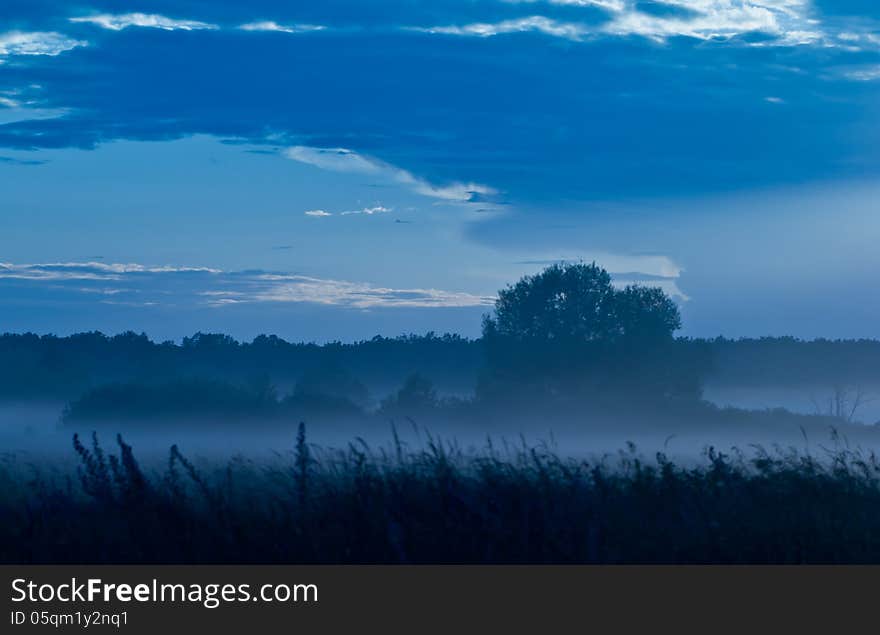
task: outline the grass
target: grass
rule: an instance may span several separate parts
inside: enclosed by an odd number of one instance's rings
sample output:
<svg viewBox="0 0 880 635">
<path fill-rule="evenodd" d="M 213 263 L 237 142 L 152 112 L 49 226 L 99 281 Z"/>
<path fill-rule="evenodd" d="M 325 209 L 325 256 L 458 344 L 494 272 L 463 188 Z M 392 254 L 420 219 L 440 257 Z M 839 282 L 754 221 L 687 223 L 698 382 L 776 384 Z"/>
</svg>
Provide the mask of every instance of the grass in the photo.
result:
<svg viewBox="0 0 880 635">
<path fill-rule="evenodd" d="M 270 465 L 238 458 L 222 466 L 196 465 L 173 446 L 163 467 L 148 471 L 141 468 L 131 447 L 119 436 L 113 454 L 102 449 L 97 435 L 85 442 L 74 436 L 78 470 L 51 474 L 7 461 L 0 475 L 0 560 L 4 563 L 767 563 L 880 563 L 880 464 L 874 455 L 850 448 L 840 439 L 819 457 L 781 448 L 724 454 L 709 448 L 698 465 L 677 465 L 661 454 L 646 460 L 631 447 L 617 455 L 591 461 L 562 458 L 546 447 L 492 447 L 473 453 L 431 438 L 422 450 L 410 450 L 397 440 L 388 448 L 372 449 L 359 440 L 342 451 L 309 446 L 302 425 L 291 452 Z"/>
</svg>

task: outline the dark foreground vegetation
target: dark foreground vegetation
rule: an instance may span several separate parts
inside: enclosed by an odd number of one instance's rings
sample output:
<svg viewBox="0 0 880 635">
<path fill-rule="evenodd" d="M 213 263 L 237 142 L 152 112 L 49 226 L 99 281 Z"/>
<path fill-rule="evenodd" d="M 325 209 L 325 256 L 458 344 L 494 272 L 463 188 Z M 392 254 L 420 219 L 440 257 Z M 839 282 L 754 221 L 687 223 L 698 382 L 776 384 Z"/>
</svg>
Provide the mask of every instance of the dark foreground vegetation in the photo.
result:
<svg viewBox="0 0 880 635">
<path fill-rule="evenodd" d="M 806 563 L 880 563 L 880 463 L 874 455 L 851 449 L 835 438 L 832 448 L 814 456 L 787 450 L 721 453 L 709 448 L 698 465 L 678 466 L 661 454 L 646 460 L 632 448 L 620 454 L 590 461 L 561 458 L 546 447 L 486 447 L 480 452 L 468 452 L 435 440 L 412 452 L 398 442 L 383 450 L 372 450 L 359 442 L 337 452 L 309 446 L 302 427 L 293 448 L 270 466 L 237 459 L 221 467 L 194 464 L 173 446 L 163 470 L 142 470 L 131 448 L 119 437 L 115 453 L 104 452 L 96 439 L 73 439 L 80 466 L 74 474 L 45 473 L 8 463 L 0 474 L 0 560 L 4 563 Z"/>
</svg>

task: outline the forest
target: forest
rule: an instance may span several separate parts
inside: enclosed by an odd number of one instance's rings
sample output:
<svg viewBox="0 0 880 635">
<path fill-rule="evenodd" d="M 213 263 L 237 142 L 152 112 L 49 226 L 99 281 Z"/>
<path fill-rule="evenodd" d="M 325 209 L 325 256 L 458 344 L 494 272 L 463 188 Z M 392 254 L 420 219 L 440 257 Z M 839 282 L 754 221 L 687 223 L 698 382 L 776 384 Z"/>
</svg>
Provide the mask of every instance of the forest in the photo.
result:
<svg viewBox="0 0 880 635">
<path fill-rule="evenodd" d="M 113 335 L 92 332 L 65 336 L 8 333 L 0 335 L 0 401 L 11 403 L 34 402 L 71 403 L 100 416 L 136 415 L 142 409 L 137 400 L 155 404 L 160 394 L 166 410 L 156 410 L 157 417 L 174 408 L 216 416 L 222 412 L 259 415 L 275 413 L 277 393 L 311 392 L 332 398 L 343 398 L 348 409 L 374 407 L 398 390 L 407 390 L 408 380 L 428 382 L 442 395 L 463 397 L 473 394 L 487 366 L 487 345 L 485 339 L 468 339 L 452 334 L 405 335 L 393 338 L 379 337 L 360 342 L 294 343 L 267 334 L 243 343 L 223 334 L 197 333 L 178 342 L 154 342 L 146 335 L 129 332 Z M 677 338 L 674 345 L 675 354 L 699 364 L 701 385 L 786 389 L 799 386 L 828 389 L 880 385 L 880 340 L 799 340 L 788 337 L 730 340 L 721 337 L 709 340 Z M 127 414 L 114 410 L 113 401 L 124 398 L 133 407 Z M 218 393 L 226 393 L 221 404 L 214 400 Z"/>
</svg>

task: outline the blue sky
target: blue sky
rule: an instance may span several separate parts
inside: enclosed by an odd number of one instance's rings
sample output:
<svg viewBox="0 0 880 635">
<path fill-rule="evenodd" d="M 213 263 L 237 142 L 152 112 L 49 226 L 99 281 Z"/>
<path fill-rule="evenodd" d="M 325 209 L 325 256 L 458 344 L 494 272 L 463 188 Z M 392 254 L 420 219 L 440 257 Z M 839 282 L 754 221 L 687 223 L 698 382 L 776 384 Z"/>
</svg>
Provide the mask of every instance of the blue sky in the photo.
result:
<svg viewBox="0 0 880 635">
<path fill-rule="evenodd" d="M 49 332 L 142 330 L 159 338 L 176 338 L 197 330 L 222 330 L 243 338 L 270 331 L 294 339 L 348 339 L 430 329 L 475 334 L 499 287 L 558 259 L 596 261 L 624 282 L 662 285 L 681 305 L 687 335 L 877 337 L 880 320 L 878 191 L 880 187 L 880 8 L 864 1 L 752 0 L 449 0 L 443 3 L 406 0 L 236 3 L 194 0 L 84 3 L 5 0 L 0 9 L 0 330 Z"/>
</svg>

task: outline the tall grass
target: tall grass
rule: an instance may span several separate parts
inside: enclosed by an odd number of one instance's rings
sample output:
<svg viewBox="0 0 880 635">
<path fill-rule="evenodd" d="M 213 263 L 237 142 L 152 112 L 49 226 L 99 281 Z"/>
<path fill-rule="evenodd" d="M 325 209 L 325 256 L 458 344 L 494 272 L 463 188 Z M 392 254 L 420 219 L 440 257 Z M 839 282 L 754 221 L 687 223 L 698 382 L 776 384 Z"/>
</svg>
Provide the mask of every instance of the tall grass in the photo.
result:
<svg viewBox="0 0 880 635">
<path fill-rule="evenodd" d="M 645 459 L 632 446 L 618 454 L 591 461 L 562 458 L 546 446 L 486 447 L 478 453 L 429 437 L 423 448 L 408 449 L 397 438 L 390 448 L 371 448 L 360 440 L 339 451 L 309 445 L 302 424 L 289 452 L 270 465 L 238 458 L 222 466 L 193 462 L 174 446 L 164 467 L 144 471 L 121 436 L 113 453 L 103 450 L 96 435 L 86 444 L 74 436 L 78 472 L 52 475 L 6 462 L 0 474 L 0 558 L 1 562 L 300 563 L 880 563 L 880 464 L 874 455 L 850 448 L 840 439 L 819 457 L 784 448 L 723 453 L 709 447 L 699 465 L 678 465 L 661 454 Z"/>
</svg>

